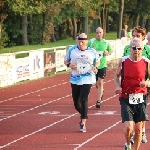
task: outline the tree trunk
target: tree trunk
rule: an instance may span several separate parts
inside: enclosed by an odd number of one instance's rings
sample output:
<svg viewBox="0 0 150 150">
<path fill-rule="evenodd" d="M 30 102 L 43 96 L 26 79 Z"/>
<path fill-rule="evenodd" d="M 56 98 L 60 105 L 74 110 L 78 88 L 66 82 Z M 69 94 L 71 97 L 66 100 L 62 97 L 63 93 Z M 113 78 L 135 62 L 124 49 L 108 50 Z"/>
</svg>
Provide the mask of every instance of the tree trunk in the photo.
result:
<svg viewBox="0 0 150 150">
<path fill-rule="evenodd" d="M 69 25 L 70 35 L 73 36 L 73 27 L 72 20 L 70 19 L 68 19 Z"/>
<path fill-rule="evenodd" d="M 104 8 L 104 17 L 103 26 L 104 36 L 105 36 L 107 28 L 108 20 L 108 12 L 105 6 Z"/>
<path fill-rule="evenodd" d="M 84 17 L 83 18 L 83 32 L 87 34 L 88 34 L 88 16 Z"/>
<path fill-rule="evenodd" d="M 28 22 L 27 19 L 27 15 L 23 15 L 25 16 L 21 16 L 21 28 L 23 32 L 22 37 L 22 45 L 29 45 L 27 33 Z"/>
<path fill-rule="evenodd" d="M 101 12 L 102 11 L 99 11 L 99 27 L 102 27 L 102 22 L 101 15 L 102 17 Z"/>
<path fill-rule="evenodd" d="M 118 27 L 117 38 L 121 38 L 122 22 L 123 18 L 124 4 L 124 0 L 119 0 L 119 21 L 118 19 L 119 24 L 118 22 L 119 26 Z"/>
<path fill-rule="evenodd" d="M 0 40 L 2 37 L 2 23 L 0 21 Z"/>
<path fill-rule="evenodd" d="M 28 32 L 29 38 L 28 36 L 29 42 L 30 44 L 34 44 L 33 37 L 33 28 L 32 15 L 28 15 L 29 24 L 28 27 Z"/>
<path fill-rule="evenodd" d="M 77 32 L 77 26 L 76 19 L 74 17 L 72 20 L 73 28 L 74 26 L 73 31 L 73 38 L 75 41 L 75 39 Z"/>
<path fill-rule="evenodd" d="M 44 35 L 45 31 L 46 22 L 45 24 L 46 20 L 46 16 L 44 12 L 42 15 L 42 22 L 43 20 L 42 25 L 42 35 L 41 44 L 45 44 L 45 38 L 44 40 L 45 36 L 44 38 L 45 33 Z"/>
<path fill-rule="evenodd" d="M 149 25 L 150 27 L 150 19 L 147 19 L 145 27 L 148 32 L 150 30 Z"/>
<path fill-rule="evenodd" d="M 135 15 L 134 20 L 135 20 L 133 24 L 134 27 L 139 26 L 139 23 L 140 17 L 139 13 Z"/>
</svg>

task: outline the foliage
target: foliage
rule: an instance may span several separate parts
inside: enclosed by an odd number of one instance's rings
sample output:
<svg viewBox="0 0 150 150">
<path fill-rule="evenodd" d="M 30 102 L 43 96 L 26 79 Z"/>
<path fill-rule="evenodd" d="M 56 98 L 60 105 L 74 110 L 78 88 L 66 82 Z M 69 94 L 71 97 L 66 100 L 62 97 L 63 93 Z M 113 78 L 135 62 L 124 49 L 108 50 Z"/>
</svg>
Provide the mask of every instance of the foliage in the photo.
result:
<svg viewBox="0 0 150 150">
<path fill-rule="evenodd" d="M 6 0 L 8 4 L 9 9 L 17 14 L 23 15 L 26 14 L 35 14 L 40 13 L 46 10 L 46 6 L 44 2 L 46 1 L 43 0 Z"/>
<path fill-rule="evenodd" d="M 0 49 L 2 49 L 6 46 L 8 41 L 9 41 L 7 33 L 5 32 L 5 28 L 3 28 L 3 32 L 2 36 L 0 40 Z"/>
</svg>

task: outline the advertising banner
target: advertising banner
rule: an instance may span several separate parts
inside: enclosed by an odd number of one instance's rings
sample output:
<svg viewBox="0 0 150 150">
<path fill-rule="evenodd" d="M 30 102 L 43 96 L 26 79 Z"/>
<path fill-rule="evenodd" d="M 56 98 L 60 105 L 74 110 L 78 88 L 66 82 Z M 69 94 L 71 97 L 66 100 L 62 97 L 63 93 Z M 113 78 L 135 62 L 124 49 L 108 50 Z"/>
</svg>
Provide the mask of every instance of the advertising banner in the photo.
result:
<svg viewBox="0 0 150 150">
<path fill-rule="evenodd" d="M 2 87 L 14 84 L 15 82 L 15 71 L 14 73 L 15 69 L 14 70 L 15 65 L 14 63 L 15 61 L 15 55 L 12 53 L 8 54 L 1 54 L 0 57 L 0 87 Z"/>
<path fill-rule="evenodd" d="M 56 63 L 55 58 L 55 52 L 48 52 L 44 54 L 44 76 L 47 76 L 51 74 L 52 73 L 56 73 L 56 65 L 55 61 Z"/>
<path fill-rule="evenodd" d="M 57 50 L 56 53 L 56 72 L 60 71 L 67 70 L 67 68 L 65 64 L 64 63 L 64 58 L 66 54 L 66 50 Z"/>
<path fill-rule="evenodd" d="M 30 79 L 37 79 L 43 77 L 44 77 L 44 54 L 43 50 L 33 50 L 29 52 L 29 60 L 30 64 L 29 62 L 30 66 L 29 64 L 30 70 Z"/>
<path fill-rule="evenodd" d="M 24 57 L 26 58 L 19 58 L 15 59 L 15 64 L 16 78 L 15 82 L 17 82 L 30 79 L 30 75 L 29 64 L 29 57 Z"/>
</svg>

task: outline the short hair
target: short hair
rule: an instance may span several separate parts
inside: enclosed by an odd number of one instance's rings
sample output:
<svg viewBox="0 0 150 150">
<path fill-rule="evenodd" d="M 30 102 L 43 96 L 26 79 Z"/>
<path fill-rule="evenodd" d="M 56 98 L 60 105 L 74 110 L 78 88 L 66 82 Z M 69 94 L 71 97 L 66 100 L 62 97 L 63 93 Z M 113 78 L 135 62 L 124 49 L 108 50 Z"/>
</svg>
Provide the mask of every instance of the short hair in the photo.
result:
<svg viewBox="0 0 150 150">
<path fill-rule="evenodd" d="M 88 40 L 88 36 L 84 33 L 82 33 L 78 36 L 78 40 Z"/>
<path fill-rule="evenodd" d="M 142 35 L 145 39 L 146 33 L 146 29 L 144 27 L 139 26 L 135 27 L 134 27 L 132 31 L 132 35 L 134 31 L 135 31 L 142 34 Z"/>
<path fill-rule="evenodd" d="M 96 30 L 96 31 L 99 30 L 104 30 L 100 27 L 99 26 Z"/>
<path fill-rule="evenodd" d="M 143 48 L 144 48 L 144 43 L 141 38 L 138 38 L 137 37 L 133 38 L 130 42 L 130 47 L 134 46 L 132 45 L 135 44 L 140 43 L 140 47 Z"/>
</svg>

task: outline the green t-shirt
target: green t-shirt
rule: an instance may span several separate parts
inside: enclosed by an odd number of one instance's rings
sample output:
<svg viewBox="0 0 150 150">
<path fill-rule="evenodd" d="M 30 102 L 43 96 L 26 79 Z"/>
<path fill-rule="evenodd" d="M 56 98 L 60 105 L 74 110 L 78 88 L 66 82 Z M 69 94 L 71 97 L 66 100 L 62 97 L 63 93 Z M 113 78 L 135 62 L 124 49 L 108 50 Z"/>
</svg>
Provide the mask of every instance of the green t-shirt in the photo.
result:
<svg viewBox="0 0 150 150">
<path fill-rule="evenodd" d="M 104 51 L 103 52 L 107 50 L 108 51 L 112 51 L 112 48 L 109 42 L 104 39 L 103 39 L 100 41 L 95 38 L 91 39 L 88 41 L 88 42 L 87 46 L 91 47 L 95 49 L 97 49 L 95 50 L 99 53 L 100 51 Z M 107 63 L 106 56 L 103 56 L 100 60 L 100 66 L 98 66 L 98 69 L 105 68 L 103 67 L 107 67 Z"/>
<path fill-rule="evenodd" d="M 150 59 L 150 46 L 145 44 L 144 47 L 144 49 L 142 53 L 142 56 L 144 56 L 149 59 Z M 123 56 L 131 55 L 130 54 L 130 45 L 126 45 L 124 49 Z"/>
</svg>

